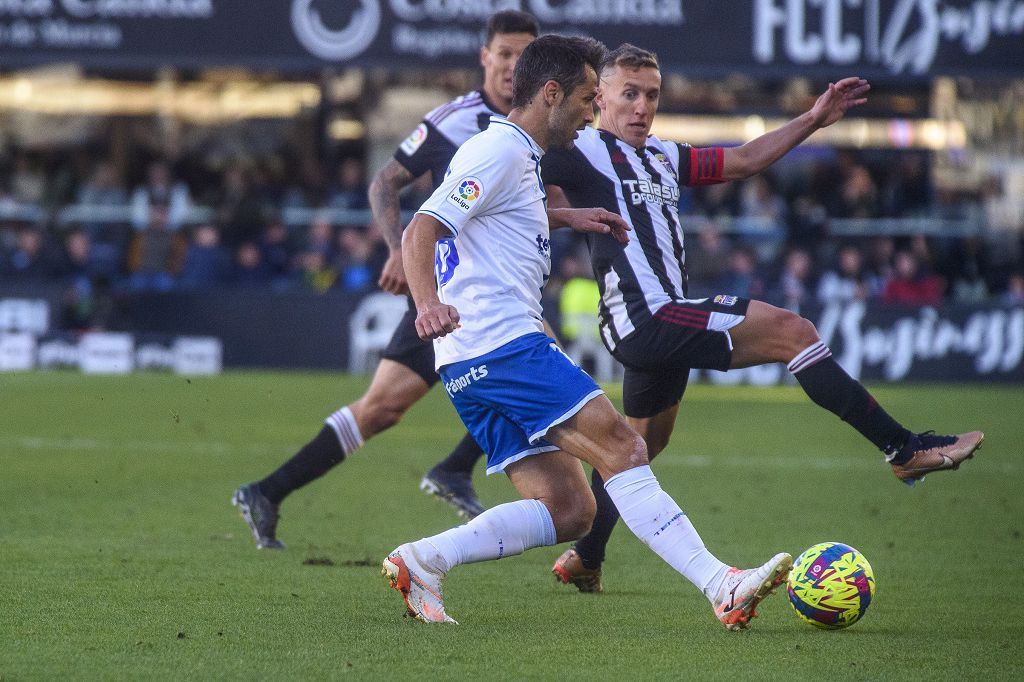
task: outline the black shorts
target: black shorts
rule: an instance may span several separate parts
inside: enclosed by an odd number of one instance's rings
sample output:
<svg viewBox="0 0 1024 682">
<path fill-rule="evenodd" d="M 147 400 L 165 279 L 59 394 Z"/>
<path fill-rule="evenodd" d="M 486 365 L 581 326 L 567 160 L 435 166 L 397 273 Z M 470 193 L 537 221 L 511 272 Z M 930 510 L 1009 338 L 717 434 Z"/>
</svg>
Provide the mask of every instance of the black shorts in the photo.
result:
<svg viewBox="0 0 1024 682">
<path fill-rule="evenodd" d="M 431 387 L 440 380 L 435 368 L 435 360 L 433 342 L 420 340 L 415 327 L 415 320 L 417 315 L 415 307 L 411 303 L 409 308 L 396 328 L 381 357 L 398 363 L 407 367 L 419 376 Z"/>
<path fill-rule="evenodd" d="M 645 322 L 618 344 L 612 354 L 625 368 L 623 384 L 623 405 L 626 416 L 637 418 L 652 417 L 681 401 L 691 368 L 725 371 L 729 368 L 732 354 L 730 337 L 727 330 L 735 326 L 745 317 L 750 300 L 741 297 L 720 295 L 697 301 L 677 301 L 666 304 L 649 320 Z"/>
</svg>

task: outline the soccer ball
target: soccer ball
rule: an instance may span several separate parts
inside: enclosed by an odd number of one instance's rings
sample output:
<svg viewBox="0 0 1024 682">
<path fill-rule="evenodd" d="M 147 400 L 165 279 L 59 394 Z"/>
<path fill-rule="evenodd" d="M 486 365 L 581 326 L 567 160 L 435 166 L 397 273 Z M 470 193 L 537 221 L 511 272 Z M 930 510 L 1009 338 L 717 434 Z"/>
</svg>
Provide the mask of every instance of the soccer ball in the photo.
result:
<svg viewBox="0 0 1024 682">
<path fill-rule="evenodd" d="M 809 548 L 798 557 L 788 579 L 787 591 L 791 605 L 803 621 L 824 629 L 840 629 L 848 627 L 862 618 L 873 598 L 875 585 L 872 568 L 864 556 L 854 548 L 838 542 L 824 542 Z"/>
</svg>

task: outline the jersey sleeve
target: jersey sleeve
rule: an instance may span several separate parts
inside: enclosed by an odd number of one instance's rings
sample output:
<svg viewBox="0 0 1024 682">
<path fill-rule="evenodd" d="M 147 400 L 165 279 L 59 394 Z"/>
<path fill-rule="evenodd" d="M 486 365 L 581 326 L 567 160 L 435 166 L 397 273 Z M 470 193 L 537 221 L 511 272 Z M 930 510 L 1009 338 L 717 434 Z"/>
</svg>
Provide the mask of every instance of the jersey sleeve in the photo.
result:
<svg viewBox="0 0 1024 682">
<path fill-rule="evenodd" d="M 415 178 L 444 164 L 437 159 L 449 159 L 455 153 L 457 146 L 435 127 L 431 122 L 424 120 L 404 139 L 394 153 L 394 158 Z"/>
<path fill-rule="evenodd" d="M 697 148 L 686 144 L 678 144 L 679 152 L 679 181 L 681 185 L 694 186 L 717 184 L 728 181 L 723 177 L 724 153 L 724 148 L 718 147 Z"/>
<path fill-rule="evenodd" d="M 577 190 L 581 174 L 579 164 L 574 164 L 572 158 L 572 152 L 565 150 L 553 150 L 544 155 L 541 164 L 541 170 L 542 180 L 545 185 L 554 185 L 566 190 Z"/>
<path fill-rule="evenodd" d="M 418 211 L 438 220 L 457 236 L 471 218 L 498 210 L 517 193 L 523 173 L 522 158 L 513 150 L 491 147 L 478 137 L 463 145 L 452 159 L 444 179 L 431 196 Z"/>
</svg>

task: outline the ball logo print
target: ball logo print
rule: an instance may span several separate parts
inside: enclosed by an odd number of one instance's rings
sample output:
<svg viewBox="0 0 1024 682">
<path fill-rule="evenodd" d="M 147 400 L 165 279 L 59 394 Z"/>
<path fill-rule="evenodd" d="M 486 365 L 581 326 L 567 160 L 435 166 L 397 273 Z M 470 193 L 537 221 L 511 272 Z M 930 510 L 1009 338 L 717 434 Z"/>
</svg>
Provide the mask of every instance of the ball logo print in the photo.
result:
<svg viewBox="0 0 1024 682">
<path fill-rule="evenodd" d="M 459 191 L 460 197 L 469 202 L 472 202 L 476 200 L 480 194 L 481 190 L 480 186 L 477 182 L 470 178 L 465 180 L 460 184 Z"/>
<path fill-rule="evenodd" d="M 311 53 L 325 60 L 344 60 L 359 55 L 372 43 L 378 33 L 381 23 L 380 0 L 292 0 L 291 17 L 293 30 L 300 43 Z M 341 28 L 333 28 L 338 23 Z"/>
</svg>

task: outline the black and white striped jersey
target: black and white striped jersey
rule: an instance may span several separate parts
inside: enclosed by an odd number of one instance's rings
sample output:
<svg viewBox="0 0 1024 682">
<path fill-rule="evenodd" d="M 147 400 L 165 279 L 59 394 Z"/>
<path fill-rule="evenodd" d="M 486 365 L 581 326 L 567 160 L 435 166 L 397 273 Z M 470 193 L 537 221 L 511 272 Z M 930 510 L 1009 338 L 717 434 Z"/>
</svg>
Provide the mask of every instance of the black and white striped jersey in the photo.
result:
<svg viewBox="0 0 1024 682">
<path fill-rule="evenodd" d="M 609 348 L 613 348 L 668 302 L 686 298 L 685 251 L 678 209 L 681 186 L 721 182 L 723 148 L 699 148 L 649 137 L 645 148 L 638 150 L 607 132 L 589 128 L 580 132 L 572 151 L 550 151 L 542 160 L 543 183 L 560 186 L 574 207 L 599 207 L 620 214 L 632 228 L 629 244 L 622 245 L 609 235 L 587 235 L 593 271 L 601 292 L 600 315 L 602 335 Z"/>
<path fill-rule="evenodd" d="M 430 111 L 394 153 L 394 158 L 416 178 L 426 172 L 432 173 L 432 186 L 436 188 L 444 178 L 448 165 L 458 148 L 470 138 L 488 127 L 491 116 L 501 116 L 487 100 L 481 91 L 472 91 Z"/>
</svg>

